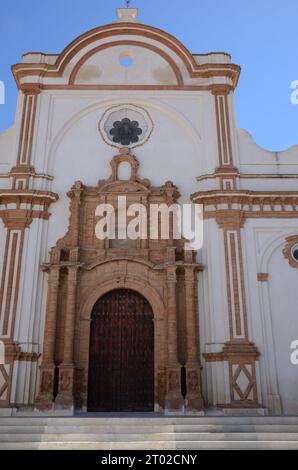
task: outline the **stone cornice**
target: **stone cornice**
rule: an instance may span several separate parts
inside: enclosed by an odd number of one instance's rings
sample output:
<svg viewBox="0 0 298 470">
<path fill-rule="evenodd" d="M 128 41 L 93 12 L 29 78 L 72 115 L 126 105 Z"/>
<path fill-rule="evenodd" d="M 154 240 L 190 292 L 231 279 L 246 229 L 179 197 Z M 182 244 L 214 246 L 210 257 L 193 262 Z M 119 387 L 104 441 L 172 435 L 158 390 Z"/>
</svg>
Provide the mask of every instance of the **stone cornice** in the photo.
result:
<svg viewBox="0 0 298 470">
<path fill-rule="evenodd" d="M 36 190 L 0 190 L 0 215 L 7 229 L 12 229 L 21 230 L 29 227 L 35 217 L 36 218 L 48 220 L 50 215 L 48 211 L 50 204 L 58 200 L 58 196 L 56 193 Z"/>
<path fill-rule="evenodd" d="M 0 179 L 17 178 L 28 178 L 45 179 L 51 181 L 55 178 L 47 174 L 42 174 L 36 173 L 36 172 L 33 166 L 21 165 L 19 165 L 11 168 L 10 172 L 0 174 Z"/>
<path fill-rule="evenodd" d="M 294 191 L 270 191 L 230 190 L 212 190 L 210 191 L 198 192 L 191 195 L 191 199 L 193 203 L 204 205 L 204 219 L 215 218 L 220 220 L 226 218 L 228 213 L 233 217 L 236 215 L 239 219 L 254 218 L 298 218 L 298 192 Z"/>
<path fill-rule="evenodd" d="M 228 200 L 233 202 L 248 203 L 258 199 L 258 203 L 259 202 L 264 199 L 269 200 L 274 203 L 274 200 L 279 200 L 279 201 L 290 198 L 293 200 L 298 201 L 298 191 L 263 191 L 241 190 L 211 190 L 209 191 L 204 191 L 198 192 L 191 194 L 191 198 L 192 202 L 204 203 L 213 204 L 217 202 L 221 203 Z"/>
<path fill-rule="evenodd" d="M 15 190 L 9 189 L 11 190 L 0 190 L 0 205 L 15 204 L 18 208 L 22 204 L 41 205 L 45 205 L 49 206 L 51 203 L 55 202 L 60 198 L 57 194 L 49 191 L 33 190 Z"/>
<path fill-rule="evenodd" d="M 282 211 L 280 212 L 290 213 L 298 210 L 298 191 L 261 191 L 239 190 L 212 190 L 210 191 L 203 191 L 192 194 L 191 197 L 192 202 L 196 204 L 203 204 L 205 209 L 210 211 L 229 210 L 241 210 L 245 212 L 255 211 L 268 212 Z"/>
<path fill-rule="evenodd" d="M 288 173 L 282 174 L 258 173 L 242 173 L 236 168 L 230 167 L 222 168 L 224 167 L 219 167 L 212 173 L 201 175 L 196 178 L 197 181 L 200 182 L 221 177 L 222 176 L 226 177 L 231 176 L 236 177 L 242 179 L 281 179 L 279 180 L 286 179 L 298 179 L 298 174 L 294 173 L 292 174 Z"/>
</svg>

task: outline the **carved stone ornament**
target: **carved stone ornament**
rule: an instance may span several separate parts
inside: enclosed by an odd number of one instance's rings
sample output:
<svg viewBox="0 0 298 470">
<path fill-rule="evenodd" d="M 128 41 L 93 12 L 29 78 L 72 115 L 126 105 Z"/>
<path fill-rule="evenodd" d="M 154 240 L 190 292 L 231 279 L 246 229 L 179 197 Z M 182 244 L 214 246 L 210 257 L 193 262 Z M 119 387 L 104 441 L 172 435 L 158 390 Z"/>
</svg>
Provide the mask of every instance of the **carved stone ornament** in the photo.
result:
<svg viewBox="0 0 298 470">
<path fill-rule="evenodd" d="M 142 145 L 146 143 L 150 137 L 153 130 L 153 122 L 148 112 L 143 108 L 130 104 L 124 104 L 109 108 L 105 111 L 99 123 L 99 131 L 103 139 L 108 145 L 119 148 L 125 147 L 134 148 Z"/>
<path fill-rule="evenodd" d="M 296 268 L 298 268 L 298 235 L 294 235 L 286 238 L 286 242 L 287 242 L 283 250 L 283 254 L 284 256 L 288 261 L 291 267 Z"/>
</svg>

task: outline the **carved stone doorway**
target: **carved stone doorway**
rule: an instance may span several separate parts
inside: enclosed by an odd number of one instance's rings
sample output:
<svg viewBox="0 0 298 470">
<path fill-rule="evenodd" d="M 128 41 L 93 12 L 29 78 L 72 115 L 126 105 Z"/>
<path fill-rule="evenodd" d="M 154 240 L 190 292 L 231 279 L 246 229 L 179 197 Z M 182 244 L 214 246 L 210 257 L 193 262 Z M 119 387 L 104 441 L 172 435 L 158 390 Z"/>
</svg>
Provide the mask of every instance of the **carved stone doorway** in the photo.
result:
<svg viewBox="0 0 298 470">
<path fill-rule="evenodd" d="M 71 414 L 75 409 L 85 411 L 93 409 L 146 409 L 169 414 L 186 413 L 193 414 L 200 413 L 203 407 L 201 388 L 201 370 L 199 346 L 199 324 L 197 298 L 197 273 L 203 267 L 195 261 L 195 253 L 185 248 L 185 239 L 174 237 L 174 217 L 169 216 L 169 231 L 167 240 L 160 236 L 161 216 L 155 223 L 150 207 L 157 204 L 170 207 L 178 201 L 180 195 L 176 186 L 169 180 L 162 186 L 152 186 L 149 180 L 138 178 L 138 161 L 127 149 L 123 149 L 111 160 L 111 175 L 109 179 L 99 181 L 96 187 L 85 186 L 81 181 L 75 182 L 68 194 L 70 201 L 70 216 L 68 231 L 51 250 L 49 263 L 43 264 L 43 269 L 48 272 L 48 292 L 42 360 L 40 367 L 39 393 L 35 400 L 38 409 L 68 410 Z M 110 233 L 103 239 L 97 237 L 96 228 L 101 219 L 96 210 L 100 204 L 108 204 L 117 214 L 119 198 L 125 198 L 127 210 L 132 204 L 141 204 L 146 215 L 147 237 L 139 236 L 136 240 L 113 238 Z M 122 322 L 118 305 L 129 301 L 142 306 L 136 313 L 144 312 L 141 321 L 130 326 L 131 330 L 146 339 L 146 375 L 143 370 L 144 364 L 136 354 L 132 344 L 126 344 L 123 351 L 128 358 L 118 357 L 118 363 L 126 368 L 125 375 L 132 381 L 126 386 L 119 371 L 117 379 L 107 368 L 113 366 L 112 357 L 118 351 L 106 342 L 109 338 L 119 344 L 119 329 Z M 102 322 L 104 295 L 116 296 L 111 302 L 112 318 Z M 119 180 L 119 166 L 127 162 L 131 168 L 130 180 Z M 121 400 L 108 382 L 109 378 L 120 383 Z M 156 223 L 159 233 L 158 239 L 150 236 L 150 226 Z M 110 292 L 131 289 L 134 293 L 123 293 L 125 301 Z M 139 370 L 140 382 L 133 382 L 135 362 Z M 98 353 L 103 372 L 96 370 Z M 129 395 L 131 387 L 137 390 L 136 396 Z M 95 387 L 93 396 L 90 387 Z M 107 394 L 114 393 L 108 400 Z M 101 397 L 106 397 L 101 403 Z"/>
</svg>

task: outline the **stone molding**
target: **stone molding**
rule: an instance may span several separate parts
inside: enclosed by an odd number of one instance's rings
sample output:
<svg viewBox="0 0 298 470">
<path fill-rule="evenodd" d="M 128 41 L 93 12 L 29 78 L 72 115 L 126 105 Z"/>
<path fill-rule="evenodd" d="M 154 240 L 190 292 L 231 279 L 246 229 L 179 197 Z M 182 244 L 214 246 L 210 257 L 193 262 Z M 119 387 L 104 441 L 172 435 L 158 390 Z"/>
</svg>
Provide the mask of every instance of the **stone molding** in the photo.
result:
<svg viewBox="0 0 298 470">
<path fill-rule="evenodd" d="M 283 250 L 283 255 L 285 259 L 287 259 L 291 267 L 296 268 L 298 268 L 298 260 L 295 260 L 293 256 L 292 255 L 292 248 L 296 245 L 298 245 L 298 234 L 286 238 L 286 244 Z"/>
</svg>

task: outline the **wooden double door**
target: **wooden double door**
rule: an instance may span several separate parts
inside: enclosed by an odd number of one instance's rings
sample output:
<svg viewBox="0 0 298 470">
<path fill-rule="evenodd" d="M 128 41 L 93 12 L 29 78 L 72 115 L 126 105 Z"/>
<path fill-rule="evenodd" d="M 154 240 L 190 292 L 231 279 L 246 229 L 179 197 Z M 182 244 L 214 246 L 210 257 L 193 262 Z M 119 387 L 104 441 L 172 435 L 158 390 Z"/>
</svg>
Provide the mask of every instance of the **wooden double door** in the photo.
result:
<svg viewBox="0 0 298 470">
<path fill-rule="evenodd" d="M 153 312 L 149 303 L 142 295 L 135 291 L 127 289 L 117 289 L 106 294 L 97 301 L 93 309 L 91 319 L 90 348 L 88 386 L 88 411 L 114 412 L 131 411 L 154 411 L 154 333 Z"/>
</svg>

